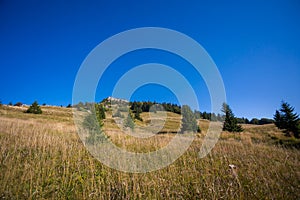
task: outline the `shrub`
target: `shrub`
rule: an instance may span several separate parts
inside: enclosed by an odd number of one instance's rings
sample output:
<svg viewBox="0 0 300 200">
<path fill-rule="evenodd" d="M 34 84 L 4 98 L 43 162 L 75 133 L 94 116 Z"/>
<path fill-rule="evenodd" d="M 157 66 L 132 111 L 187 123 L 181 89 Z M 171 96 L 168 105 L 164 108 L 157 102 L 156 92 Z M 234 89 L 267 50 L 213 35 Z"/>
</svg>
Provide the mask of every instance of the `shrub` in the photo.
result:
<svg viewBox="0 0 300 200">
<path fill-rule="evenodd" d="M 42 114 L 42 110 L 41 110 L 40 106 L 39 106 L 37 101 L 36 101 L 27 109 L 26 113 L 41 114 Z"/>
<path fill-rule="evenodd" d="M 15 106 L 19 106 L 19 107 L 23 105 L 21 102 L 18 102 L 13 105 Z"/>
</svg>

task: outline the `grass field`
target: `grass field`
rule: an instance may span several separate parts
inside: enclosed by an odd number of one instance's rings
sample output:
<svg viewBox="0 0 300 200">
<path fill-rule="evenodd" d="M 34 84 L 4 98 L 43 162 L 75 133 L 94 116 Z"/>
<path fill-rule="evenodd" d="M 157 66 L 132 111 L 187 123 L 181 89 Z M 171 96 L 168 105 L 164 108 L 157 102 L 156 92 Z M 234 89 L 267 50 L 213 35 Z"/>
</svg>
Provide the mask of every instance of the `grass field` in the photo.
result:
<svg viewBox="0 0 300 200">
<path fill-rule="evenodd" d="M 43 111 L 42 115 L 27 114 L 23 113 L 24 108 L 3 106 L 0 110 L 0 199 L 7 199 L 300 199 L 300 150 L 292 147 L 300 141 L 293 139 L 287 138 L 273 125 L 266 125 L 260 126 L 250 125 L 244 126 L 244 132 L 237 134 L 223 132 L 215 148 L 205 158 L 199 159 L 198 154 L 209 122 L 204 120 L 199 121 L 203 133 L 198 135 L 188 150 L 172 164 L 165 168 L 154 172 L 136 174 L 120 172 L 105 166 L 91 156 L 84 147 L 76 132 L 73 122 L 71 109 L 55 107 L 42 107 Z M 108 117 L 104 127 L 111 140 L 117 145 L 130 151 L 141 152 L 153 151 L 166 145 L 175 134 L 159 134 L 150 139 L 139 139 L 122 134 L 112 123 Z M 180 117 L 169 112 L 167 121 L 164 128 L 169 131 L 178 128 Z M 147 113 L 143 113 L 144 124 L 148 123 L 147 118 Z M 236 168 L 232 169 L 228 166 L 235 164 Z"/>
</svg>

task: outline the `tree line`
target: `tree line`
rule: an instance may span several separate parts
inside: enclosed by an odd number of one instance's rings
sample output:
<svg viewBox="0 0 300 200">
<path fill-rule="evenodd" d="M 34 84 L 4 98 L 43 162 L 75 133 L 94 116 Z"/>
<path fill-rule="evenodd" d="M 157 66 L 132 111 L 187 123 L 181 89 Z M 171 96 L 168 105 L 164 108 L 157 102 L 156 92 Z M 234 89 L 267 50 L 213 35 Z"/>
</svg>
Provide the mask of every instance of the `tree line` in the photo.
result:
<svg viewBox="0 0 300 200">
<path fill-rule="evenodd" d="M 194 113 L 188 105 L 180 106 L 176 104 L 166 103 L 158 103 L 147 101 L 139 102 L 135 101 L 130 103 L 129 101 L 129 112 L 124 125 L 134 129 L 134 119 L 143 121 L 139 114 L 145 112 L 150 112 L 165 111 L 177 113 L 182 115 L 181 132 L 189 131 L 192 132 L 202 132 L 197 122 L 197 119 L 206 119 L 212 121 L 223 121 L 223 130 L 231 132 L 242 132 L 243 130 L 240 124 L 250 124 L 261 125 L 273 123 L 288 136 L 293 136 L 300 139 L 300 119 L 298 114 L 294 112 L 294 107 L 283 101 L 280 109 L 275 111 L 274 119 L 262 118 L 260 119 L 254 118 L 249 121 L 247 118 L 236 118 L 228 104 L 224 103 L 221 110 L 224 114 L 219 114 L 203 112 L 195 110 Z M 88 110 L 95 113 L 99 126 L 103 127 L 103 121 L 106 117 L 105 113 L 106 111 L 105 104 L 103 101 L 100 103 L 88 103 L 90 102 L 83 103 L 81 102 L 73 106 L 80 110 Z M 24 112 L 27 113 L 42 114 L 42 110 L 37 101 L 36 101 Z M 86 124 L 91 124 L 87 122 L 92 118 L 86 118 Z M 20 106 L 23 104 L 19 102 L 15 106 Z M 0 100 L 0 108 L 3 104 Z M 72 107 L 70 104 L 66 107 Z M 128 108 L 123 106 L 127 110 Z"/>
</svg>

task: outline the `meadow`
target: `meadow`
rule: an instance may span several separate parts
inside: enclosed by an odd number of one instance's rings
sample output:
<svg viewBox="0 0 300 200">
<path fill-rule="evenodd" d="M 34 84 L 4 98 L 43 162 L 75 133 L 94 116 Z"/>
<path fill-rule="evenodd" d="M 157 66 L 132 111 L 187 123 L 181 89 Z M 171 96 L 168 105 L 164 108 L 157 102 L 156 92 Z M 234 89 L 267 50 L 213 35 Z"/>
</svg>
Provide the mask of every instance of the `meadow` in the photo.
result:
<svg viewBox="0 0 300 200">
<path fill-rule="evenodd" d="M 207 129 L 209 122 L 205 120 L 198 121 L 203 132 L 198 134 L 190 147 L 182 156 L 169 166 L 157 171 L 146 173 L 126 173 L 109 168 L 91 156 L 84 146 L 77 134 L 73 121 L 71 108 L 50 107 L 42 106 L 43 114 L 39 115 L 23 113 L 26 107 L 2 106 L 0 110 L 0 199 L 7 199 L 300 199 L 300 152 L 297 146 L 298 140 L 285 137 L 273 124 L 259 126 L 255 125 L 245 125 L 243 133 L 234 133 L 222 132 L 219 141 L 211 152 L 204 158 L 200 159 L 198 154 Z M 117 145 L 130 151 L 141 152 L 153 151 L 167 145 L 174 134 L 159 134 L 150 139 L 139 139 L 122 134 L 113 124 L 109 112 L 105 121 L 104 129 L 111 140 Z M 164 128 L 167 132 L 178 127 L 180 116 L 173 113 L 168 113 L 168 119 Z M 142 113 L 144 123 L 148 123 L 146 114 Z"/>
</svg>

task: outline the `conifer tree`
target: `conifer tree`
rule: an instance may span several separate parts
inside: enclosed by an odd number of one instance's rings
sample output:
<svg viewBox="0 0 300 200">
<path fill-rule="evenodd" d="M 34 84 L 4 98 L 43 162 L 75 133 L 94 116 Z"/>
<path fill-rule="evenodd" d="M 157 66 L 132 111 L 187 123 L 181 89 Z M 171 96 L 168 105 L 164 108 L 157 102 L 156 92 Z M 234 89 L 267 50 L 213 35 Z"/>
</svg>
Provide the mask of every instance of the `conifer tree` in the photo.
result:
<svg viewBox="0 0 300 200">
<path fill-rule="evenodd" d="M 39 106 L 37 101 L 34 101 L 32 105 L 27 109 L 26 113 L 41 114 L 42 114 L 42 110 L 41 110 L 40 106 Z"/>
<path fill-rule="evenodd" d="M 128 113 L 127 118 L 125 120 L 124 125 L 125 127 L 129 127 L 130 129 L 134 129 L 134 122 L 132 118 L 130 113 Z"/>
<path fill-rule="evenodd" d="M 182 116 L 182 126 L 181 131 L 182 133 L 186 131 L 195 132 L 200 132 L 200 127 L 198 130 L 198 127 L 196 119 L 194 114 L 190 107 L 187 105 L 183 105 L 182 108 L 182 112 L 181 110 Z"/>
<path fill-rule="evenodd" d="M 102 119 L 97 118 L 93 109 L 91 114 L 90 112 L 86 117 L 85 116 L 82 126 L 87 130 L 89 135 L 86 137 L 86 141 L 87 143 L 92 145 L 103 142 L 106 138 L 105 134 L 104 134 L 102 129 L 103 125 L 103 123 Z"/>
<path fill-rule="evenodd" d="M 282 102 L 280 110 L 276 110 L 274 117 L 275 125 L 280 129 L 284 130 L 284 131 L 288 136 L 292 134 L 294 134 L 295 137 L 299 138 L 300 128 L 300 121 L 298 114 L 294 112 L 294 108 L 291 106 L 286 102 Z"/>
<path fill-rule="evenodd" d="M 223 131 L 236 132 L 242 132 L 243 130 L 241 126 L 239 124 L 238 126 L 237 120 L 234 115 L 231 109 L 228 104 L 224 103 L 223 104 L 222 108 L 222 112 L 224 112 L 225 116 L 225 120 L 223 126 Z"/>
<path fill-rule="evenodd" d="M 95 104 L 96 114 L 98 119 L 101 120 L 105 119 L 106 117 L 105 113 L 105 109 L 103 105 L 102 104 L 98 105 L 100 104 Z"/>
</svg>

